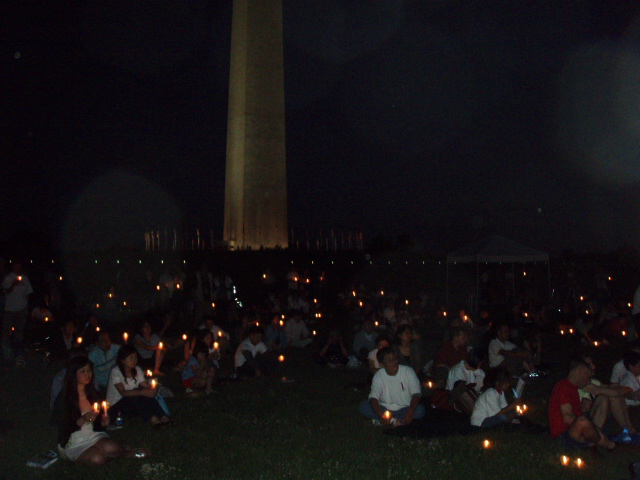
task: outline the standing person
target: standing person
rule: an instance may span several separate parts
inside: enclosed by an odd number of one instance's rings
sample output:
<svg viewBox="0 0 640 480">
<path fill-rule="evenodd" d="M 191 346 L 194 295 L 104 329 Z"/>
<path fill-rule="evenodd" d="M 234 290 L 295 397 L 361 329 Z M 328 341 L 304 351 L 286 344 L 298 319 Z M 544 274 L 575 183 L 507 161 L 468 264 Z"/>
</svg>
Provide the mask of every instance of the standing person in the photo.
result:
<svg viewBox="0 0 640 480">
<path fill-rule="evenodd" d="M 425 409 L 421 403 L 421 387 L 417 376 L 411 367 L 399 364 L 396 353 L 389 347 L 384 347 L 378 353 L 378 360 L 383 368 L 377 371 L 373 378 L 371 389 L 368 399 L 361 401 L 359 411 L 368 418 L 371 418 L 376 425 L 382 424 L 387 425 L 391 424 L 393 420 L 401 424 L 410 424 L 413 420 L 422 418 L 425 414 Z"/>
<path fill-rule="evenodd" d="M 23 341 L 23 336 L 26 322 L 28 315 L 28 296 L 34 292 L 27 276 L 22 274 L 22 268 L 20 263 L 14 262 L 12 271 L 3 278 L 2 286 L 5 296 L 5 305 L 2 326 L 2 351 L 4 360 L 7 361 L 11 359 L 15 353 L 12 348 L 12 343 L 20 347 Z"/>
</svg>

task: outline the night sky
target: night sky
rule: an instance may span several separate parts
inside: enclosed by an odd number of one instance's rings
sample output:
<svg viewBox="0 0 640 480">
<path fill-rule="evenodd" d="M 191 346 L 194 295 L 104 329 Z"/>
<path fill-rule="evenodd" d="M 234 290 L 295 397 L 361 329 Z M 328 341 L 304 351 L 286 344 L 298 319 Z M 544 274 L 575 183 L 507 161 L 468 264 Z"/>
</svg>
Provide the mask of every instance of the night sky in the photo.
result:
<svg viewBox="0 0 640 480">
<path fill-rule="evenodd" d="M 622 245 L 638 246 L 640 232 L 640 2 L 603 0 L 498 1 L 396 0 L 283 0 L 284 16 L 289 222 L 297 238 L 335 232 L 363 232 L 365 239 L 409 234 L 429 251 L 446 252 L 480 236 L 495 232 L 556 254 L 564 249 L 609 251 Z M 231 1 L 100 1 L 72 2 L 15 1 L 3 4 L 0 76 L 1 241 L 24 227 L 45 231 L 60 247 L 89 248 L 143 244 L 145 229 L 200 229 L 222 237 Z"/>
</svg>

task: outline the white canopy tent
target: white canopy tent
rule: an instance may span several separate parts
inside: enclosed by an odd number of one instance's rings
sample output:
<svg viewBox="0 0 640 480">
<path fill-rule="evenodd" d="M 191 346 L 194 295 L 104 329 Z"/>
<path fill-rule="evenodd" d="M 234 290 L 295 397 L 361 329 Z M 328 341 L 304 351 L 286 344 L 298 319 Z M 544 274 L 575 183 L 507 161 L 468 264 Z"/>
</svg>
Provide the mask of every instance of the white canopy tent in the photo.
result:
<svg viewBox="0 0 640 480">
<path fill-rule="evenodd" d="M 447 256 L 447 283 L 446 287 L 447 307 L 449 302 L 449 265 L 460 263 L 476 263 L 476 303 L 478 302 L 479 292 L 479 267 L 481 263 L 507 263 L 512 265 L 512 270 L 515 263 L 534 263 L 541 262 L 547 264 L 547 270 L 549 281 L 549 289 L 551 284 L 549 261 L 549 256 L 548 254 L 520 244 L 514 241 L 498 235 L 493 235 L 469 245 Z M 514 291 L 515 293 L 515 277 L 513 274 L 512 279 Z"/>
</svg>

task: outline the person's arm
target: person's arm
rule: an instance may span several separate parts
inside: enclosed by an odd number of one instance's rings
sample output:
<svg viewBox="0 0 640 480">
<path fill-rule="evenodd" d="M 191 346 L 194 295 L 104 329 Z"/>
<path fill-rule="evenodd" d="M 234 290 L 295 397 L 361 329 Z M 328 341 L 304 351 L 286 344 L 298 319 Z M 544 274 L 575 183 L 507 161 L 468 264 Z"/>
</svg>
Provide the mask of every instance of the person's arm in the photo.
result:
<svg viewBox="0 0 640 480">
<path fill-rule="evenodd" d="M 146 344 L 141 337 L 136 337 L 134 341 L 134 344 L 136 348 L 144 350 L 153 351 L 157 350 L 157 346 L 151 346 Z"/>
<path fill-rule="evenodd" d="M 384 414 L 385 413 L 385 409 L 383 409 L 379 402 L 377 398 L 371 398 L 370 400 L 372 408 L 379 417 L 382 424 L 386 425 L 390 424 L 391 419 L 390 418 L 386 418 Z"/>
<path fill-rule="evenodd" d="M 633 389 L 629 387 L 620 386 L 596 385 L 590 382 L 583 390 L 595 396 L 602 394 L 603 395 L 614 398 L 619 397 L 623 397 L 633 393 Z"/>
<path fill-rule="evenodd" d="M 421 400 L 421 397 L 418 393 L 412 396 L 410 405 L 406 413 L 402 423 L 405 425 L 409 425 L 413 421 L 413 417 L 415 413 L 415 411 Z"/>
<path fill-rule="evenodd" d="M 369 367 L 371 373 L 374 374 L 379 370 L 379 367 L 376 367 L 375 363 L 373 359 L 368 359 L 368 363 Z"/>
<path fill-rule="evenodd" d="M 565 403 L 560 406 L 560 409 L 563 421 L 565 424 L 569 425 L 573 422 L 576 417 L 576 416 L 573 411 L 573 409 L 570 403 Z"/>
</svg>

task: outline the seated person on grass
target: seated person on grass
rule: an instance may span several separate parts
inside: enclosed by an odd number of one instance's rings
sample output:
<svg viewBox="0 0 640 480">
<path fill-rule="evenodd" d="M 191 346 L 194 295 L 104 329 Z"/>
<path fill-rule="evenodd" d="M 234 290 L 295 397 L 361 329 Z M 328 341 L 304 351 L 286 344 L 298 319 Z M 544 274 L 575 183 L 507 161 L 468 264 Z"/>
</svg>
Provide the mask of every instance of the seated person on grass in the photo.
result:
<svg viewBox="0 0 640 480">
<path fill-rule="evenodd" d="M 495 338 L 489 343 L 489 367 L 494 368 L 501 366 L 507 369 L 511 375 L 519 375 L 524 372 L 533 373 L 535 369 L 531 363 L 531 352 L 524 349 L 520 349 L 516 345 L 509 341 L 510 327 L 505 324 L 501 324 L 497 329 Z"/>
<path fill-rule="evenodd" d="M 367 357 L 370 351 L 376 348 L 376 344 L 375 342 L 377 334 L 375 330 L 374 321 L 368 318 L 363 321 L 362 328 L 355 336 L 353 344 L 353 353 L 359 360 L 364 361 Z"/>
<path fill-rule="evenodd" d="M 568 376 L 555 384 L 548 405 L 548 412 L 549 426 L 552 437 L 565 446 L 571 448 L 583 448 L 594 445 L 598 445 L 611 449 L 615 446 L 601 430 L 609 411 L 609 402 L 608 397 L 601 395 L 597 396 L 586 415 L 582 409 L 579 393 L 579 389 L 587 387 L 591 380 L 593 372 L 590 366 L 582 360 L 573 360 L 570 365 Z"/>
<path fill-rule="evenodd" d="M 421 402 L 421 387 L 417 376 L 410 366 L 399 365 L 398 359 L 392 348 L 386 347 L 378 351 L 378 360 L 383 367 L 374 375 L 368 400 L 363 400 L 360 404 L 360 412 L 368 418 L 372 419 L 375 424 L 390 425 L 393 418 L 399 424 L 409 424 L 415 419 L 422 418 L 425 414 L 425 409 Z"/>
<path fill-rule="evenodd" d="M 241 342 L 236 351 L 234 359 L 236 371 L 239 375 L 251 377 L 259 377 L 266 373 L 270 370 L 271 363 L 265 355 L 267 348 L 262 341 L 263 332 L 261 328 L 257 326 L 251 326 L 248 331 L 248 337 Z"/>
<path fill-rule="evenodd" d="M 263 341 L 269 350 L 278 350 L 286 347 L 286 336 L 283 328 L 284 322 L 279 314 L 274 314 L 271 319 L 271 323 L 266 327 Z"/>
<path fill-rule="evenodd" d="M 628 407 L 625 401 L 625 397 L 633 392 L 632 388 L 628 386 L 614 385 L 607 385 L 594 378 L 592 378 L 589 384 L 585 387 L 579 390 L 581 405 L 583 411 L 589 411 L 598 396 L 603 395 L 608 397 L 611 413 L 614 418 L 622 428 L 626 428 L 631 433 L 637 433 L 630 419 Z M 585 355 L 579 358 L 589 365 L 592 371 L 592 375 L 595 375 L 596 367 L 590 355 Z"/>
<path fill-rule="evenodd" d="M 640 385 L 637 377 L 640 375 L 640 353 L 633 351 L 623 353 L 623 364 L 626 371 L 620 379 L 620 386 L 627 387 L 631 390 L 626 399 L 626 404 L 629 406 L 636 406 L 640 405 Z"/>
<path fill-rule="evenodd" d="M 183 369 L 181 374 L 182 382 L 185 387 L 187 393 L 192 393 L 196 390 L 204 390 L 208 395 L 212 390 L 212 386 L 215 375 L 215 368 L 212 366 L 207 366 L 208 348 L 204 342 L 198 341 L 195 346 L 192 355 Z"/>
<path fill-rule="evenodd" d="M 319 363 L 324 364 L 332 368 L 334 368 L 347 365 L 348 359 L 348 353 L 339 330 L 332 330 L 329 334 L 327 342 L 318 355 L 317 359 Z"/>
<path fill-rule="evenodd" d="M 433 373 L 434 380 L 441 385 L 445 384 L 449 370 L 456 365 L 467 358 L 469 341 L 469 334 L 466 328 L 460 327 L 454 327 L 451 332 L 451 340 L 447 340 L 442 346 L 436 355 L 434 362 Z"/>
<path fill-rule="evenodd" d="M 610 384 L 619 384 L 628 371 L 624 365 L 624 360 L 622 359 L 614 365 L 610 379 Z M 629 345 L 632 351 L 640 353 L 640 346 L 638 340 L 636 340 Z M 629 402 L 626 403 L 629 405 Z"/>
<path fill-rule="evenodd" d="M 373 376 L 382 367 L 377 358 L 377 353 L 382 349 L 390 346 L 390 338 L 386 333 L 382 333 L 377 336 L 376 341 L 376 348 L 368 353 L 368 364 L 370 372 Z"/>
<path fill-rule="evenodd" d="M 467 360 L 463 360 L 449 370 L 447 381 L 446 390 L 453 391 L 462 381 L 462 384 L 473 387 L 478 392 L 482 391 L 485 374 L 481 368 L 483 360 L 478 351 L 474 350 L 469 353 Z"/>
<path fill-rule="evenodd" d="M 120 349 L 120 345 L 112 344 L 109 333 L 105 331 L 99 331 L 97 338 L 97 343 L 90 351 L 88 355 L 89 359 L 94 363 L 94 377 L 99 387 L 105 391 L 108 383 L 109 376 L 113 367 L 115 366 L 117 353 Z"/>
<path fill-rule="evenodd" d="M 477 399 L 471 417 L 471 425 L 478 427 L 488 428 L 495 427 L 499 425 L 513 422 L 516 416 L 516 408 L 521 402 L 520 398 L 508 405 L 504 393 L 510 386 L 510 374 L 505 368 L 498 368 L 489 373 L 492 379 L 491 386 L 480 395 Z"/>
<path fill-rule="evenodd" d="M 291 318 L 286 323 L 284 328 L 287 344 L 289 346 L 297 348 L 304 348 L 312 343 L 313 339 L 309 331 L 305 322 L 303 321 L 301 313 L 299 310 L 291 310 Z"/>
</svg>

